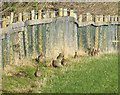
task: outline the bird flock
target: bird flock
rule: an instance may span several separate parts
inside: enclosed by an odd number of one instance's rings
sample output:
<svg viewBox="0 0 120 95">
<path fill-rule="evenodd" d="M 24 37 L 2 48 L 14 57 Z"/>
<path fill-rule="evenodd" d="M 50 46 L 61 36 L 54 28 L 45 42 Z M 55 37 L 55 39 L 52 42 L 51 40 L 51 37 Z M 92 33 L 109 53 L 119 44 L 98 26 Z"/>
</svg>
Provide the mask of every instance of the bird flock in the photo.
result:
<svg viewBox="0 0 120 95">
<path fill-rule="evenodd" d="M 59 68 L 64 66 L 68 64 L 68 61 L 64 58 L 64 54 L 63 53 L 59 53 L 57 57 L 55 58 L 57 59 L 53 59 L 53 57 L 51 63 L 48 64 L 47 67 Z M 87 53 L 88 56 L 98 56 L 100 51 L 100 49 L 95 49 L 94 47 L 92 48 L 87 48 L 87 51 L 84 52 Z M 34 74 L 35 77 L 40 77 L 42 75 L 39 68 L 39 65 L 37 65 L 36 70 Z M 43 63 L 43 57 L 44 59 L 43 53 L 40 53 L 37 58 L 38 62 L 39 63 Z M 75 52 L 73 58 L 76 58 L 74 59 L 78 58 L 78 54 L 79 53 Z"/>
</svg>

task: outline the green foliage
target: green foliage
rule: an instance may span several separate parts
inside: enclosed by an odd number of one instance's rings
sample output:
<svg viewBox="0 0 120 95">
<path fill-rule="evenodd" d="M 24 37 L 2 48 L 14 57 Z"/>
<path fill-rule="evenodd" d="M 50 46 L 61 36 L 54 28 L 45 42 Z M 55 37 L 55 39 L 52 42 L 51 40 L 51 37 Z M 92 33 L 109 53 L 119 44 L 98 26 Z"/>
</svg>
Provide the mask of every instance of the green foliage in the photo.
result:
<svg viewBox="0 0 120 95">
<path fill-rule="evenodd" d="M 10 12 L 14 12 L 15 10 L 15 8 L 14 7 L 10 7 L 9 10 Z"/>
<path fill-rule="evenodd" d="M 4 2 L 4 4 L 3 9 L 4 9 L 8 8 L 8 12 L 15 12 L 16 10 L 16 8 L 17 2 Z"/>
<path fill-rule="evenodd" d="M 3 5 L 4 8 L 11 7 L 16 7 L 14 6 L 18 3 L 16 2 L 4 2 L 4 7 Z"/>
</svg>

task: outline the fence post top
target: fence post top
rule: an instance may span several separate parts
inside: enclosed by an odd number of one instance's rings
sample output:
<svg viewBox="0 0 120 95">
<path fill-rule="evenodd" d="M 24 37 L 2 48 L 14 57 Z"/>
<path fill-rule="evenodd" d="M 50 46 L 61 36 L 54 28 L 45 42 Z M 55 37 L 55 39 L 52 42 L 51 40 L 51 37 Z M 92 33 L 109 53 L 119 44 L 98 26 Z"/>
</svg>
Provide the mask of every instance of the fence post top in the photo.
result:
<svg viewBox="0 0 120 95">
<path fill-rule="evenodd" d="M 79 16 L 80 17 L 82 17 L 81 13 Z"/>
<path fill-rule="evenodd" d="M 103 17 L 103 15 L 100 15 L 100 17 Z"/>
<path fill-rule="evenodd" d="M 19 13 L 18 16 L 22 16 L 22 13 Z"/>
<path fill-rule="evenodd" d="M 67 8 L 64 8 L 64 10 L 67 10 Z"/>
<path fill-rule="evenodd" d="M 11 12 L 11 15 L 15 14 L 13 13 L 15 12 Z"/>
<path fill-rule="evenodd" d="M 39 11 L 38 9 L 38 12 L 42 12 L 41 8 Z"/>
<path fill-rule="evenodd" d="M 86 15 L 90 15 L 92 14 L 88 12 L 87 14 L 86 12 Z"/>
<path fill-rule="evenodd" d="M 51 10 L 39 9 L 36 13 L 36 10 L 32 10 L 29 12 L 23 11 L 22 13 L 18 13 L 17 15 L 13 12 L 10 13 L 10 16 L 11 17 L 7 16 L 6 15 L 6 19 L 5 16 L 4 19 L 3 17 L 1 21 L 4 21 L 8 22 L 5 20 L 8 20 L 10 17 L 10 19 L 10 22 L 13 23 L 13 21 L 16 22 L 16 18 L 18 17 L 18 20 L 22 18 L 23 22 L 26 18 L 26 20 L 30 19 L 34 20 L 35 19 L 50 18 L 52 18 L 58 16 L 71 16 L 75 18 L 80 21 L 85 21 L 83 20 L 84 18 L 88 20 L 86 21 L 91 21 L 98 22 L 103 21 L 101 22 L 105 21 L 103 22 L 110 22 L 108 21 L 115 22 L 113 21 L 117 22 L 120 18 L 118 15 L 112 15 L 114 16 L 109 15 L 105 15 L 97 14 L 96 15 L 89 12 L 87 12 L 83 14 L 81 14 L 79 15 L 77 10 L 68 8 L 61 7 L 56 11 L 49 11 Z"/>
<path fill-rule="evenodd" d="M 34 13 L 35 11 L 36 10 L 32 10 L 31 13 Z"/>
<path fill-rule="evenodd" d="M 19 13 L 18 20 L 18 21 L 22 21 L 22 13 Z"/>
<path fill-rule="evenodd" d="M 59 8 L 59 10 L 63 10 L 63 8 Z"/>
<path fill-rule="evenodd" d="M 10 16 L 7 16 L 8 19 L 10 19 Z"/>
</svg>

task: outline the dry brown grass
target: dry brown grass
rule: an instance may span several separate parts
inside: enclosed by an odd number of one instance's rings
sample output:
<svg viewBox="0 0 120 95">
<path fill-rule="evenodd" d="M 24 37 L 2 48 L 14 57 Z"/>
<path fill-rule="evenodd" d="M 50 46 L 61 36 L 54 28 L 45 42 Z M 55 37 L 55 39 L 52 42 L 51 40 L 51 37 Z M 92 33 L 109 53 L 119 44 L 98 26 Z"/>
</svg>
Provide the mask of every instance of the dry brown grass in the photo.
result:
<svg viewBox="0 0 120 95">
<path fill-rule="evenodd" d="M 3 73 L 8 76 L 11 76 L 17 73 L 19 70 L 16 69 L 23 67 L 22 68 L 29 66 L 30 67 L 35 67 L 37 65 L 32 62 L 34 61 L 29 60 L 26 58 L 27 59 L 19 60 L 19 63 L 10 64 L 5 66 L 4 69 Z"/>
<path fill-rule="evenodd" d="M 18 14 L 20 12 L 26 11 L 28 12 L 34 9 L 35 10 L 43 9 L 46 10 L 51 10 L 55 9 L 56 10 L 62 7 L 63 8 L 73 9 L 78 10 L 78 14 L 84 14 L 88 12 L 89 12 L 96 15 L 101 15 L 99 14 L 106 15 L 114 15 L 118 14 L 118 3 L 116 2 L 96 2 L 92 3 L 91 1 L 91 3 L 85 2 L 87 3 L 83 2 L 73 2 L 75 3 L 71 2 L 42 2 L 44 3 L 40 2 L 39 3 L 27 2 L 17 3 L 19 2 L 15 3 L 13 6 L 9 7 L 11 6 L 5 6 L 5 3 L 1 4 L 3 5 L 2 8 L 2 15 L 9 15 L 11 11 L 10 12 L 11 7 L 13 7 L 13 11 Z"/>
</svg>

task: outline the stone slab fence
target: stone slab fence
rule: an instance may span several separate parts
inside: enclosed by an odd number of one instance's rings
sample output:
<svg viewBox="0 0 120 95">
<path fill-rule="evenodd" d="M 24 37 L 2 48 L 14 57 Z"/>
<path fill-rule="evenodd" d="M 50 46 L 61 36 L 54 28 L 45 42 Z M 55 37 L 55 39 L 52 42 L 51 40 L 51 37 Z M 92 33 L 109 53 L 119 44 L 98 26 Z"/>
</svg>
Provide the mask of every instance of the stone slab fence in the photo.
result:
<svg viewBox="0 0 120 95">
<path fill-rule="evenodd" d="M 91 15 L 90 13 L 78 15 L 78 13 L 74 11 L 76 10 L 70 10 L 61 8 L 57 11 L 45 11 L 41 10 L 37 11 L 33 10 L 29 13 L 26 12 L 20 13 L 16 15 L 12 12 L 10 16 L 4 17 L 0 20 L 1 27 L 0 30 L 0 65 L 4 67 L 7 64 L 16 64 L 21 60 L 25 58 L 32 59 L 36 58 L 40 52 L 43 52 L 44 56 L 49 59 L 54 58 L 61 52 L 64 53 L 65 57 L 72 56 L 73 56 L 74 52 L 77 51 L 83 50 L 84 51 L 88 49 L 86 48 L 93 48 L 93 47 L 97 49 L 99 48 L 102 52 L 107 51 L 117 50 L 119 41 L 118 38 L 118 28 L 120 25 L 119 20 L 120 22 L 120 17 L 116 15 L 115 16 L 105 15 Z"/>
</svg>

